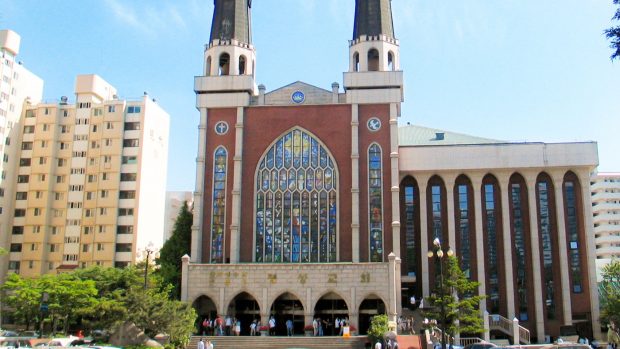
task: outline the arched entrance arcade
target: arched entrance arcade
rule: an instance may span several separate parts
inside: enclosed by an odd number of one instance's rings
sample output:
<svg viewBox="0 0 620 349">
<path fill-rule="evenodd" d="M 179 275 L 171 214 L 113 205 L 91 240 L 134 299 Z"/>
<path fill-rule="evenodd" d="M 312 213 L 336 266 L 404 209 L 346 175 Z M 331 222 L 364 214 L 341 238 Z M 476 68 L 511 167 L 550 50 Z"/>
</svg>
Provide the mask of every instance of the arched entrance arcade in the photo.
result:
<svg viewBox="0 0 620 349">
<path fill-rule="evenodd" d="M 314 309 L 314 318 L 320 319 L 323 329 L 323 335 L 327 336 L 334 335 L 339 335 L 339 330 L 341 329 L 336 330 L 335 323 L 336 318 L 341 319 L 348 318 L 349 313 L 347 304 L 345 300 L 335 292 L 329 292 L 321 297 L 317 302 Z"/>
<path fill-rule="evenodd" d="M 242 292 L 233 298 L 229 304 L 226 315 L 231 316 L 241 322 L 241 335 L 250 335 L 250 324 L 255 320 L 260 321 L 260 308 L 258 303 L 253 296 L 246 292 Z"/>
<path fill-rule="evenodd" d="M 375 315 L 386 314 L 386 305 L 382 299 L 376 295 L 373 294 L 366 296 L 359 306 L 359 334 L 363 335 L 367 334 L 372 319 Z"/>
<path fill-rule="evenodd" d="M 276 335 L 281 336 L 287 336 L 287 331 L 286 322 L 290 319 L 293 323 L 293 335 L 299 335 L 303 334 L 304 320 L 304 307 L 300 300 L 294 295 L 288 292 L 276 298 L 271 307 L 270 314 L 276 319 Z"/>
<path fill-rule="evenodd" d="M 209 334 L 207 327 L 203 326 L 203 322 L 210 319 L 211 320 L 215 319 L 217 312 L 217 308 L 215 304 L 211 298 L 205 295 L 202 295 L 195 300 L 192 305 L 197 314 L 196 323 L 196 327 L 197 333 L 205 335 Z"/>
</svg>

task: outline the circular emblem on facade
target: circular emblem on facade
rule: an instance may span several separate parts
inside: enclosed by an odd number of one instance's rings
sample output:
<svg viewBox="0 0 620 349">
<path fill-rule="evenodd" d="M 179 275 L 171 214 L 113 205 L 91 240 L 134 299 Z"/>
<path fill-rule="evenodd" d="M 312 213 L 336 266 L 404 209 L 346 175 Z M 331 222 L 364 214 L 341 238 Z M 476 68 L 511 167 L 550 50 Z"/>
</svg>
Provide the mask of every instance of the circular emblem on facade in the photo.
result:
<svg viewBox="0 0 620 349">
<path fill-rule="evenodd" d="M 291 96 L 292 101 L 297 104 L 300 104 L 304 102 L 305 100 L 305 95 L 303 92 L 299 91 L 295 91 Z"/>
<path fill-rule="evenodd" d="M 370 131 L 378 131 L 381 127 L 381 122 L 378 118 L 374 117 L 372 118 L 370 118 L 367 123 L 367 126 Z"/>
<path fill-rule="evenodd" d="M 215 126 L 215 130 L 216 134 L 221 135 L 223 135 L 227 133 L 229 128 L 228 124 L 226 122 L 222 121 L 218 122 L 217 122 Z"/>
</svg>

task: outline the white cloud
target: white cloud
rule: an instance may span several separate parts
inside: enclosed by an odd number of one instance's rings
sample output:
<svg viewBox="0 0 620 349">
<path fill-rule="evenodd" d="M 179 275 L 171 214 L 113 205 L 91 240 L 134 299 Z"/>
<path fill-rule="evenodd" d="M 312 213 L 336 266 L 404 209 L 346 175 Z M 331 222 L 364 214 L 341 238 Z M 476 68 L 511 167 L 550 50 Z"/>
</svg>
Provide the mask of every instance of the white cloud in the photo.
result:
<svg viewBox="0 0 620 349">
<path fill-rule="evenodd" d="M 174 5 L 161 6 L 141 5 L 134 3 L 133 6 L 126 3 L 123 3 L 118 0 L 105 0 L 105 3 L 116 19 L 126 25 L 131 27 L 141 33 L 150 37 L 157 37 L 160 32 L 166 30 L 172 26 L 186 30 L 187 26 L 183 16 Z"/>
</svg>

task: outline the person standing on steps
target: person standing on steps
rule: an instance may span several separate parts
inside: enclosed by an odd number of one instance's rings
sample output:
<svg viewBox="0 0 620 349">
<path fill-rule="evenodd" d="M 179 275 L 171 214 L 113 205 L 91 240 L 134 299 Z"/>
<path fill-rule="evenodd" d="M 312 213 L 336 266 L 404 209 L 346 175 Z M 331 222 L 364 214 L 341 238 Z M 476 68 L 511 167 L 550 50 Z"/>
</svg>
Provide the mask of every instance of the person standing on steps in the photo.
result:
<svg viewBox="0 0 620 349">
<path fill-rule="evenodd" d="M 276 321 L 274 317 L 272 316 L 271 316 L 268 323 L 269 325 L 269 335 L 271 336 L 275 336 L 276 328 Z"/>
<path fill-rule="evenodd" d="M 292 336 L 293 332 L 293 322 L 290 318 L 286 321 L 287 335 L 288 336 Z"/>
<path fill-rule="evenodd" d="M 200 340 L 197 344 L 197 349 L 206 349 L 205 347 L 205 343 L 203 339 L 204 338 L 200 338 Z"/>
</svg>

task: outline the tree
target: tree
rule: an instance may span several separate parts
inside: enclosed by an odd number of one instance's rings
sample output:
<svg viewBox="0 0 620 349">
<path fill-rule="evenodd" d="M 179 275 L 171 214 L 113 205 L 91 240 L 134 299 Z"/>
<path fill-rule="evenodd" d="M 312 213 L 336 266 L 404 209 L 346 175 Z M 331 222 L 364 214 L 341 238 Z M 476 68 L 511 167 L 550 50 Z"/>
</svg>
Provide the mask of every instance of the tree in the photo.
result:
<svg viewBox="0 0 620 349">
<path fill-rule="evenodd" d="M 620 59 L 620 26 L 615 26 L 605 30 L 605 34 L 607 38 L 611 40 L 610 46 L 614 51 L 610 57 L 612 61 L 615 59 Z M 616 11 L 614 17 L 613 15 L 612 20 L 620 20 L 620 7 Z M 620 1 L 620 0 L 613 0 L 613 3 L 620 6 Z"/>
<path fill-rule="evenodd" d="M 38 279 L 39 288 L 44 292 L 48 294 L 48 302 L 49 316 L 51 317 L 52 329 L 55 330 L 58 321 L 62 320 L 64 325 L 63 329 L 65 333 L 68 332 L 70 324 L 78 319 L 79 315 L 89 311 L 96 303 L 97 290 L 95 287 L 95 282 L 91 280 L 82 280 L 76 277 L 72 274 L 65 274 L 51 275 L 47 274 Z"/>
<path fill-rule="evenodd" d="M 371 347 L 374 347 L 374 343 L 381 341 L 382 343 L 384 335 L 389 331 L 388 323 L 388 319 L 387 315 L 383 314 L 381 315 L 377 315 L 372 318 L 370 327 L 367 334 L 371 341 Z"/>
<path fill-rule="evenodd" d="M 620 325 L 620 260 L 614 260 L 605 266 L 602 271 L 602 276 L 603 280 L 599 283 L 599 288 L 601 315 L 602 322 L 607 323 L 613 322 Z"/>
<path fill-rule="evenodd" d="M 26 325 L 26 329 L 29 330 L 31 324 L 36 324 L 36 319 L 40 316 L 41 291 L 35 279 L 24 279 L 17 274 L 11 273 L 7 278 L 4 284 L 1 291 L 7 295 L 3 297 L 3 303 L 7 305 L 9 309 L 5 309 L 6 313 L 11 313 L 16 322 Z"/>
<path fill-rule="evenodd" d="M 191 229 L 193 222 L 193 216 L 191 211 L 189 210 L 187 202 L 184 202 L 175 222 L 172 236 L 165 243 L 160 252 L 160 256 L 156 260 L 156 264 L 160 266 L 157 272 L 161 277 L 164 286 L 168 284 L 173 286 L 171 290 L 171 296 L 176 299 L 180 299 L 181 271 L 181 259 L 183 255 L 190 253 L 191 247 Z"/>
<path fill-rule="evenodd" d="M 190 335 L 194 330 L 194 323 L 196 316 L 195 310 L 191 306 L 184 302 L 169 299 L 170 290 L 173 286 L 169 285 L 162 289 L 150 288 L 145 291 L 143 288 L 136 287 L 131 289 L 128 293 L 126 305 L 128 312 L 127 320 L 132 322 L 144 331 L 147 336 L 152 337 L 160 333 L 165 333 L 169 335 L 171 343 L 181 345 L 187 344 Z"/>
<path fill-rule="evenodd" d="M 478 334 L 484 332 L 483 320 L 479 308 L 480 301 L 486 298 L 486 296 L 477 295 L 479 283 L 469 280 L 459 266 L 457 257 L 451 256 L 440 259 L 439 263 L 445 263 L 443 273 L 437 277 L 443 277 L 443 289 L 441 289 L 441 283 L 436 285 L 432 295 L 424 299 L 433 307 L 424 311 L 424 316 L 430 319 L 434 319 L 441 324 L 446 335 L 453 338 L 457 333 Z"/>
</svg>

